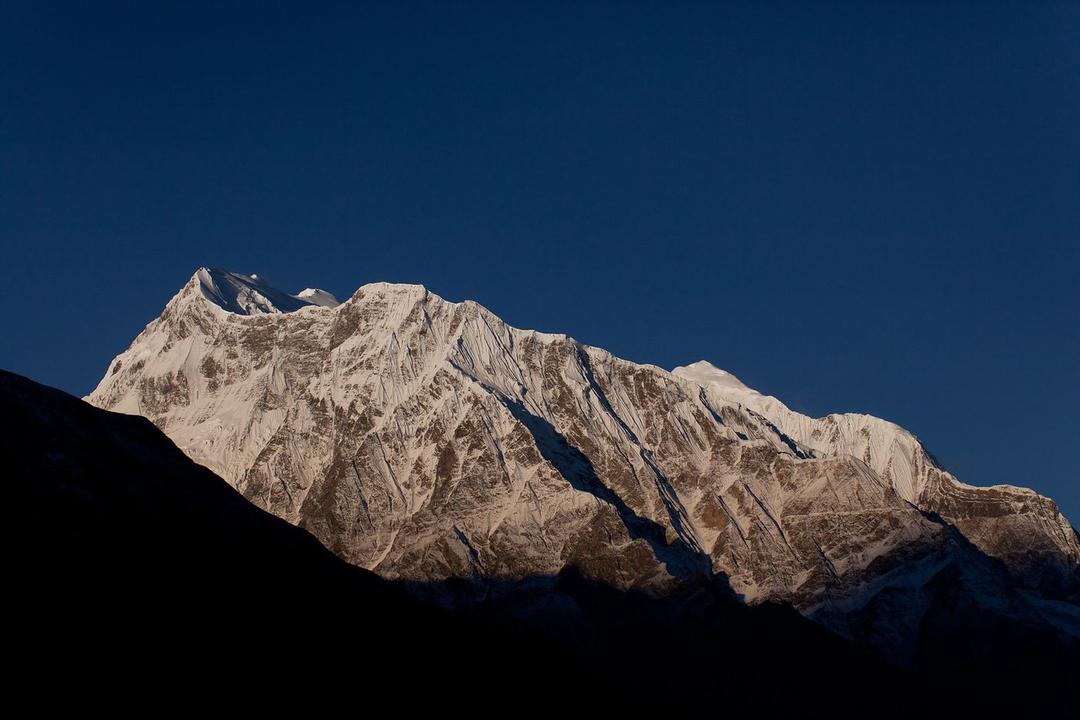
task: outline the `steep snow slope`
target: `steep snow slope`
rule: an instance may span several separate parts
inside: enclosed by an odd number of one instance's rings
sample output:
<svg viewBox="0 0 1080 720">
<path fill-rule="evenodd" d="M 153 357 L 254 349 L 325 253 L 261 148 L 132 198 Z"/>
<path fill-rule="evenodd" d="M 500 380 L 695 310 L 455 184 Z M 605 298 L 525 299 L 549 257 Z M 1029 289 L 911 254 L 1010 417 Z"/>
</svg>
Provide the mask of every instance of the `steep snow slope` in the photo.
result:
<svg viewBox="0 0 1080 720">
<path fill-rule="evenodd" d="M 1052 502 L 1027 491 L 969 489 L 939 469 L 909 434 L 879 419 L 810 420 L 749 389 L 727 374 L 700 363 L 673 373 L 627 362 L 567 337 L 511 328 L 475 302 L 450 303 L 417 286 L 378 283 L 364 286 L 342 305 L 260 315 L 229 312 L 205 293 L 201 270 L 113 364 L 89 400 L 100 407 L 147 415 L 189 455 L 223 476 L 253 502 L 308 529 L 346 560 L 389 577 L 426 580 L 465 576 L 515 578 L 552 575 L 569 566 L 618 587 L 663 590 L 695 576 L 716 574 L 747 601 L 785 600 L 838 626 L 885 591 L 925 586 L 946 571 L 964 581 L 974 597 L 992 597 L 976 588 L 988 572 L 972 543 L 1007 562 L 1020 582 L 1058 598 L 1076 592 L 1080 542 Z M 916 602 L 910 612 L 891 614 L 895 636 L 913 638 L 920 618 Z"/>
</svg>

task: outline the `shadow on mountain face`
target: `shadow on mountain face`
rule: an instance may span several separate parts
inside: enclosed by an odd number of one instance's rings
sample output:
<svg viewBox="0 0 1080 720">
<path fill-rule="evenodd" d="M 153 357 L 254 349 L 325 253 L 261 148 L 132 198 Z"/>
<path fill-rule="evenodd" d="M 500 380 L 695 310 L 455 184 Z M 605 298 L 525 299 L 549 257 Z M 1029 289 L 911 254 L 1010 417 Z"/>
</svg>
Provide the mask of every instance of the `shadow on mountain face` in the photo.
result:
<svg viewBox="0 0 1080 720">
<path fill-rule="evenodd" d="M 1029 593 L 1013 578 L 1004 562 L 983 552 L 958 530 L 934 512 L 923 512 L 925 518 L 944 527 L 944 540 L 935 553 L 919 559 L 914 569 L 919 581 L 907 583 L 900 577 L 892 585 L 860 599 L 861 607 L 846 610 L 842 624 L 817 616 L 831 626 L 843 625 L 848 637 L 899 664 L 918 669 L 923 677 L 953 678 L 967 686 L 969 700 L 988 703 L 995 712 L 1008 708 L 1024 713 L 1035 705 L 1076 712 L 1080 703 L 1070 689 L 1080 686 L 1080 608 L 1068 600 Z M 880 559 L 886 566 L 899 564 L 887 554 Z"/>
<path fill-rule="evenodd" d="M 210 471 L 191 462 L 146 419 L 100 411 L 70 396 L 0 370 L 0 446 L 6 481 L 16 490 L 8 517 L 15 526 L 9 558 L 9 654 L 19 662 L 7 681 L 39 707 L 126 708 L 342 709 L 359 714 L 429 710 L 493 713 L 593 710 L 631 713 L 648 709 L 830 716 L 969 713 L 1002 714 L 1005 707 L 1058 708 L 1071 701 L 1053 677 L 1044 683 L 1009 668 L 988 679 L 961 673 L 917 674 L 895 669 L 782 606 L 744 607 L 718 582 L 702 579 L 663 599 L 613 590 L 568 570 L 557 577 L 488 583 L 477 599 L 478 586 L 464 581 L 413 586 L 394 585 L 338 560 L 310 535 L 254 507 Z M 472 592 L 474 600 L 447 611 L 418 601 L 416 595 L 450 597 Z"/>
<path fill-rule="evenodd" d="M 528 411 L 521 403 L 507 397 L 498 395 L 509 412 L 530 431 L 543 458 L 552 465 L 573 488 L 591 495 L 615 510 L 631 538 L 645 540 L 671 576 L 684 579 L 711 573 L 711 562 L 705 554 L 685 541 L 680 532 L 669 544 L 663 527 L 654 521 L 640 516 L 617 494 L 602 482 L 588 457 L 572 444 L 547 420 Z M 674 510 L 672 523 L 679 528 Z"/>
</svg>

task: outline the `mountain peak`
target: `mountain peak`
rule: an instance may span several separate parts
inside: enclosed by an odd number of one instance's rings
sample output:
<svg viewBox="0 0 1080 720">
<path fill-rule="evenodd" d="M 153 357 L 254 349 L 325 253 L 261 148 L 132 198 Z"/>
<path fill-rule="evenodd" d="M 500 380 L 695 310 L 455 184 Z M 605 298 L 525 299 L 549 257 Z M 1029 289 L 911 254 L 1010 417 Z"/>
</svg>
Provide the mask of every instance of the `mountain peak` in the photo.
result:
<svg viewBox="0 0 1080 720">
<path fill-rule="evenodd" d="M 361 286 L 355 291 L 354 296 L 358 294 L 366 294 L 424 296 L 432 294 L 424 285 L 416 283 L 399 283 L 383 281 L 374 281 Z"/>
<path fill-rule="evenodd" d="M 191 278 L 189 285 L 197 290 L 203 298 L 227 312 L 244 315 L 274 314 L 292 312 L 308 306 L 334 307 L 341 303 L 331 294 L 323 290 L 310 288 L 295 295 L 291 295 L 274 287 L 263 277 L 257 274 L 245 275 L 217 268 L 201 267 Z"/>
<path fill-rule="evenodd" d="M 341 303 L 334 295 L 325 290 L 317 288 L 306 288 L 295 295 L 294 297 L 308 303 L 325 307 L 335 307 Z"/>
<path fill-rule="evenodd" d="M 704 386 L 712 384 L 742 390 L 751 390 L 735 376 L 705 360 L 700 360 L 689 365 L 676 367 L 672 370 L 672 374 L 685 379 L 690 380 Z"/>
</svg>

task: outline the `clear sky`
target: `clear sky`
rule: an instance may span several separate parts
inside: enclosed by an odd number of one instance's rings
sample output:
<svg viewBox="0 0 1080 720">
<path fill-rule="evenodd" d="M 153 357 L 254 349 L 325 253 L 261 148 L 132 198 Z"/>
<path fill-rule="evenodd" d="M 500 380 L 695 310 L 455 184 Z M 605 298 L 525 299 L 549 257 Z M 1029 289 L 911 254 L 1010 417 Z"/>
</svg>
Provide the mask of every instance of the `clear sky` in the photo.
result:
<svg viewBox="0 0 1080 720">
<path fill-rule="evenodd" d="M 1075 525 L 1080 520 L 1080 3 L 719 4 L 633 3 L 348 4 L 26 3 L 0 2 L 0 281 L 4 325 L 0 366 L 82 395 L 200 264 L 262 274 L 287 291 L 318 285 L 344 297 L 370 280 L 417 282 L 452 300 L 475 298 L 516 326 L 563 332 L 629 359 L 669 367 L 705 358 L 803 412 L 864 411 L 904 424 L 966 482 L 1027 484 L 1058 499 Z"/>
</svg>

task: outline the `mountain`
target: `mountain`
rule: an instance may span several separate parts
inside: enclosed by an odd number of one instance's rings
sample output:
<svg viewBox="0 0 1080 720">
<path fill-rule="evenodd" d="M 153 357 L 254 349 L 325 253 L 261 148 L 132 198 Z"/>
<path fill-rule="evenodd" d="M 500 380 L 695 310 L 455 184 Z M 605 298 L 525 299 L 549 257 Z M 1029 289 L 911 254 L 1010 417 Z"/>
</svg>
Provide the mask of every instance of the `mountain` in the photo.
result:
<svg viewBox="0 0 1080 720">
<path fill-rule="evenodd" d="M 343 304 L 292 304 L 261 280 L 202 268 L 114 362 L 88 400 L 99 407 L 148 417 L 190 457 L 217 473 L 253 503 L 309 531 L 338 556 L 384 577 L 420 584 L 470 577 L 482 588 L 525 578 L 553 578 L 571 567 L 589 580 L 658 597 L 704 579 L 723 582 L 744 603 L 781 602 L 911 668 L 948 656 L 929 629 L 975 617 L 980 627 L 1026 628 L 1006 644 L 1046 634 L 1070 646 L 1080 638 L 1080 537 L 1050 500 L 1023 488 L 966 486 L 943 469 L 909 432 L 878 418 L 844 414 L 815 419 L 800 415 L 704 362 L 671 371 L 625 361 L 565 336 L 514 329 L 474 302 L 449 303 L 419 286 L 379 283 L 363 286 Z"/>
<path fill-rule="evenodd" d="M 22 377 L 0 371 L 0 456 L 19 507 L 9 515 L 8 608 L 7 649 L 20 661 L 7 673 L 12 696 L 56 708 L 144 710 L 167 702 L 171 709 L 235 708 L 242 711 L 372 711 L 384 707 L 443 712 L 495 712 L 528 704 L 534 711 L 593 710 L 606 712 L 711 710 L 860 717 L 870 702 L 908 713 L 972 706 L 966 683 L 947 683 L 888 667 L 786 608 L 766 605 L 750 609 L 708 582 L 665 599 L 618 591 L 566 571 L 537 591 L 537 581 L 514 583 L 492 600 L 450 612 L 416 602 L 400 587 L 338 560 L 307 533 L 252 506 L 212 472 L 192 462 L 147 420 L 103 411 Z M 430 595 L 456 591 L 447 585 L 428 588 Z M 840 677 L 844 686 L 823 692 Z"/>
</svg>

